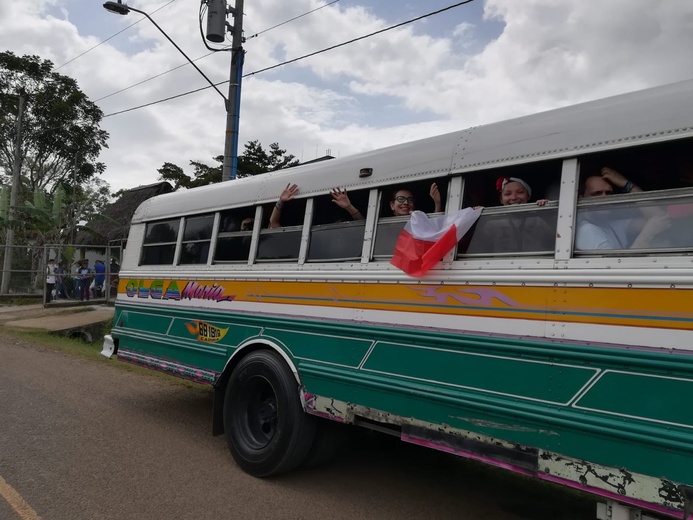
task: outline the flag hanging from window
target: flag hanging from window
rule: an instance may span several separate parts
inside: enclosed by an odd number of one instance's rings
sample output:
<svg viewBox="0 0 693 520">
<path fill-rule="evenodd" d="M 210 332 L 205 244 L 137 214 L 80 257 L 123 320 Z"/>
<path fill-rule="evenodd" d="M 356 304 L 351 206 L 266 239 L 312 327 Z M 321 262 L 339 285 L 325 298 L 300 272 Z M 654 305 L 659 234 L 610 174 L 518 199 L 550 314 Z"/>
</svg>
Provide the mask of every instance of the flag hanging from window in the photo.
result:
<svg viewBox="0 0 693 520">
<path fill-rule="evenodd" d="M 401 233 L 396 244 L 391 264 L 413 277 L 421 277 L 445 256 L 470 229 L 479 217 L 483 209 L 466 208 L 452 214 L 430 218 L 424 213 L 420 211 L 414 211 Z"/>
</svg>

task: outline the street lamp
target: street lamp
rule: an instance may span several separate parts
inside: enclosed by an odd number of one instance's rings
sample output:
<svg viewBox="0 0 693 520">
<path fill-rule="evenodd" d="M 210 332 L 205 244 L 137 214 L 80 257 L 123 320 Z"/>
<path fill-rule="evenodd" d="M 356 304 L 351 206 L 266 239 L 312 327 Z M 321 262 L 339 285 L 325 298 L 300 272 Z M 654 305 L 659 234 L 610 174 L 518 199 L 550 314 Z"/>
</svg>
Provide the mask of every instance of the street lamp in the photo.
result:
<svg viewBox="0 0 693 520">
<path fill-rule="evenodd" d="M 132 11 L 142 14 L 151 22 L 223 98 L 227 115 L 227 124 L 225 142 L 224 162 L 222 168 L 222 181 L 236 178 L 237 160 L 238 118 L 240 107 L 240 82 L 244 52 L 241 46 L 242 38 L 242 12 L 243 0 L 236 0 L 236 9 L 230 9 L 237 18 L 238 22 L 234 32 L 232 65 L 228 100 L 217 87 L 167 34 L 146 12 L 126 5 L 121 0 L 104 2 L 103 6 L 106 10 L 114 14 L 125 15 Z"/>
</svg>

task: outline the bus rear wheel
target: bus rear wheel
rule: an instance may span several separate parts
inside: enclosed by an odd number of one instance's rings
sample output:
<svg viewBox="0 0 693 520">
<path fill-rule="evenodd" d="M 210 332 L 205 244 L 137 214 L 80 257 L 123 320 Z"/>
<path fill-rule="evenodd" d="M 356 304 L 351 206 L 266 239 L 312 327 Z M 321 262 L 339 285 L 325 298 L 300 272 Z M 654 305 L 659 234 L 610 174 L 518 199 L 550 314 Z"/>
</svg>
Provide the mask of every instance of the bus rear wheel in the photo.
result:
<svg viewBox="0 0 693 520">
<path fill-rule="evenodd" d="M 262 350 L 251 353 L 241 360 L 232 373 L 225 394 L 223 419 L 228 446 L 236 463 L 246 472 L 257 477 L 266 477 L 293 470 L 303 462 L 310 451 L 315 435 L 315 418 L 303 412 L 297 381 L 282 358 L 275 352 Z"/>
</svg>

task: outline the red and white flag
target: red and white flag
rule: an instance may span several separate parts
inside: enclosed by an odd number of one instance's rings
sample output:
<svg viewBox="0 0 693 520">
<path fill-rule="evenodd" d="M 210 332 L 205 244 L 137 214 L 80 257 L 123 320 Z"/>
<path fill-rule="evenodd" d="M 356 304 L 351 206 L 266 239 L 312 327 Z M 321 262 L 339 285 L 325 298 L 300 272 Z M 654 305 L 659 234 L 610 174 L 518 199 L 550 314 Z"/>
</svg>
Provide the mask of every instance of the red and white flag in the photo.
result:
<svg viewBox="0 0 693 520">
<path fill-rule="evenodd" d="M 413 277 L 421 277 L 445 256 L 472 227 L 482 212 L 483 208 L 465 208 L 453 214 L 430 218 L 424 213 L 420 211 L 414 211 L 401 233 L 396 244 L 391 264 Z"/>
</svg>

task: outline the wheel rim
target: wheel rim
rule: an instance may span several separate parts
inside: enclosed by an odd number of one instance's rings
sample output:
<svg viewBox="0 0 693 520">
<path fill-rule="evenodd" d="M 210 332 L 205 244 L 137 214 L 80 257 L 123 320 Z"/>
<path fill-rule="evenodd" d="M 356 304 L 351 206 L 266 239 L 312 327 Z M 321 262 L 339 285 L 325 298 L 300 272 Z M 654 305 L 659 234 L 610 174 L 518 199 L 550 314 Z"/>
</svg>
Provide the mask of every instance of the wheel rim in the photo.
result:
<svg viewBox="0 0 693 520">
<path fill-rule="evenodd" d="M 246 382 L 245 390 L 240 397 L 242 410 L 244 410 L 243 431 L 246 442 L 254 449 L 262 449 L 272 441 L 277 428 L 278 416 L 276 395 L 268 380 L 263 377 L 256 376 Z"/>
</svg>

